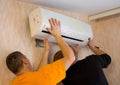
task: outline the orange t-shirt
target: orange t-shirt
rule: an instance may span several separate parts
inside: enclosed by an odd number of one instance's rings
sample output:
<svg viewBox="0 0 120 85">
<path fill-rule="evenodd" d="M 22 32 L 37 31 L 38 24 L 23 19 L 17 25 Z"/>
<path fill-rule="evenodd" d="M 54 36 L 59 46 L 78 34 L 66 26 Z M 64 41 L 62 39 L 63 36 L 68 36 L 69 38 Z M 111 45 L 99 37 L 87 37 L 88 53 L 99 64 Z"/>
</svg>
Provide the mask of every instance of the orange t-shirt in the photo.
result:
<svg viewBox="0 0 120 85">
<path fill-rule="evenodd" d="M 22 75 L 18 76 L 12 81 L 11 85 L 55 85 L 59 82 L 65 78 L 66 74 L 64 65 L 62 61 L 60 60 L 57 61 L 51 64 L 47 64 L 47 65 L 39 69 L 38 71 L 34 72 L 28 72 Z"/>
</svg>

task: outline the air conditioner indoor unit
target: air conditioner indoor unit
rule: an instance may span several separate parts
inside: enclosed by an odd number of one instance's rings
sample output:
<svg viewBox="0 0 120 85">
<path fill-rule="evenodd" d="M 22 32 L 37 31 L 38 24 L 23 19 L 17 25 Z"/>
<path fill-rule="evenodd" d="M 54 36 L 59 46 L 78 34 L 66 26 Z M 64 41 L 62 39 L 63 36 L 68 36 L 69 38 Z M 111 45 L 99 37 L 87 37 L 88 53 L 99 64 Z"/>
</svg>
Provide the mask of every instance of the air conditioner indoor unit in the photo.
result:
<svg viewBox="0 0 120 85">
<path fill-rule="evenodd" d="M 49 10 L 41 8 L 42 7 L 40 7 L 36 9 L 31 12 L 29 16 L 29 22 L 30 26 L 31 36 L 38 39 L 42 39 L 42 40 L 46 38 L 48 38 L 48 40 L 52 42 L 56 42 L 56 41 L 52 35 L 50 35 L 50 34 L 46 29 L 46 27 L 50 27 L 50 25 L 48 21 L 48 19 L 53 18 L 55 18 L 61 22 L 61 35 L 65 41 L 69 44 L 74 44 L 87 45 L 88 41 L 88 38 L 92 38 L 93 35 L 92 30 L 90 25 L 83 22 L 79 20 L 75 19 L 74 18 L 63 15 Z"/>
</svg>

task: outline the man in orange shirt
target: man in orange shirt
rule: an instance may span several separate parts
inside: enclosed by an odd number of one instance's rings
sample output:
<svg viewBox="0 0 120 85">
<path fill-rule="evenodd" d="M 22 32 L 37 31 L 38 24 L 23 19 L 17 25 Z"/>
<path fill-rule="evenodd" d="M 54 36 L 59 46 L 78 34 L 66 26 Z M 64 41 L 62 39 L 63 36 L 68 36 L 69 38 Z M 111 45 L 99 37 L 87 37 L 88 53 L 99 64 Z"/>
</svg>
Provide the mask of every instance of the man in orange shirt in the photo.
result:
<svg viewBox="0 0 120 85">
<path fill-rule="evenodd" d="M 11 85 L 55 85 L 59 82 L 65 78 L 66 74 L 66 72 L 65 72 L 71 65 L 74 61 L 75 60 L 75 56 L 72 50 L 67 43 L 63 40 L 61 36 L 60 21 L 59 21 L 55 19 L 51 18 L 50 20 L 49 18 L 49 22 L 51 26 L 51 28 L 47 28 L 47 29 L 50 33 L 51 34 L 53 35 L 60 47 L 62 51 L 64 58 L 61 59 L 51 64 L 48 64 L 38 69 L 38 71 L 34 72 L 33 73 L 31 65 L 29 61 L 25 55 L 18 51 L 16 51 L 8 55 L 6 61 L 7 66 L 11 72 L 12 71 L 16 76 L 16 78 L 12 81 Z M 49 47 L 48 42 L 46 39 L 44 42 L 45 46 L 43 54 L 43 58 L 44 57 L 48 56 L 48 51 Z"/>
</svg>

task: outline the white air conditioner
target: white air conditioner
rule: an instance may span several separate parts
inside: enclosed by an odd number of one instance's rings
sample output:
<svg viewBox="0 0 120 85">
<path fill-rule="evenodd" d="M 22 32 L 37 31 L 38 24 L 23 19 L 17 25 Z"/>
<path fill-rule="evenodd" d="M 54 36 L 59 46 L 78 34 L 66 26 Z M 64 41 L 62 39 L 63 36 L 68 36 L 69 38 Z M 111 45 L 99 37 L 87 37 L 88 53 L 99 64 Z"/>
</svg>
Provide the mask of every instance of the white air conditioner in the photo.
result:
<svg viewBox="0 0 120 85">
<path fill-rule="evenodd" d="M 34 10 L 30 13 L 29 18 L 30 26 L 31 36 L 35 38 L 40 39 L 48 38 L 49 41 L 56 42 L 56 41 L 53 36 L 49 34 L 49 33 L 46 29 L 46 27 L 50 27 L 50 25 L 48 21 L 48 19 L 53 18 L 54 18 L 58 19 L 61 23 L 61 35 L 65 41 L 69 44 L 74 44 L 87 45 L 88 41 L 88 38 L 92 38 L 93 33 L 92 32 L 91 26 L 79 20 L 63 15 L 52 11 L 41 8 L 38 8 Z"/>
</svg>

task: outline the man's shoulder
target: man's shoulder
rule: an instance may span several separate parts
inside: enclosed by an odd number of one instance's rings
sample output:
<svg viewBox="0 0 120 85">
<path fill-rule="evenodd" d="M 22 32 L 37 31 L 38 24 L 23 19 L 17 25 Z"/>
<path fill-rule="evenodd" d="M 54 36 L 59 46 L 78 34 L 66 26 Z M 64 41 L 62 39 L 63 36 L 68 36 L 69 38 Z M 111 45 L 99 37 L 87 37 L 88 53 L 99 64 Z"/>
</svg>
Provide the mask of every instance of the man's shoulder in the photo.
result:
<svg viewBox="0 0 120 85">
<path fill-rule="evenodd" d="M 59 82 L 63 79 L 65 78 L 66 74 L 64 63 L 63 64 L 62 60 L 58 60 L 50 64 L 46 64 L 48 65 L 41 67 L 38 71 L 38 75 L 39 73 L 42 74 L 43 78 L 47 78 L 46 81 L 48 80 L 52 82 L 58 83 Z"/>
<path fill-rule="evenodd" d="M 65 69 L 65 67 L 61 59 L 59 60 L 58 60 L 50 64 L 48 64 L 40 68 L 39 69 L 38 71 L 46 70 L 46 71 L 50 69 L 55 69 L 59 67 Z"/>
</svg>

